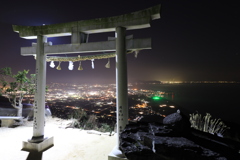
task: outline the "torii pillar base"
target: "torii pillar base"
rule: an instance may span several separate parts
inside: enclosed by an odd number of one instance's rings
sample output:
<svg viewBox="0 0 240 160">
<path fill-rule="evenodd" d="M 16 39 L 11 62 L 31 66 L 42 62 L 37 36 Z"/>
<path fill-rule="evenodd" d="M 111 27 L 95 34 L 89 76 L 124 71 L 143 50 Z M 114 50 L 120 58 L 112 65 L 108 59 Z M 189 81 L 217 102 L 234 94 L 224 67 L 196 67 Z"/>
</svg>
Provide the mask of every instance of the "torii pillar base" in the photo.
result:
<svg viewBox="0 0 240 160">
<path fill-rule="evenodd" d="M 22 151 L 33 152 L 43 152 L 54 146 L 53 139 L 53 137 L 49 137 L 51 138 L 46 138 L 41 142 L 37 143 L 27 142 L 23 141 L 23 146 Z"/>
<path fill-rule="evenodd" d="M 127 159 L 123 153 L 119 150 L 118 146 L 115 146 L 114 148 L 108 156 L 108 160 L 127 160 Z"/>
</svg>

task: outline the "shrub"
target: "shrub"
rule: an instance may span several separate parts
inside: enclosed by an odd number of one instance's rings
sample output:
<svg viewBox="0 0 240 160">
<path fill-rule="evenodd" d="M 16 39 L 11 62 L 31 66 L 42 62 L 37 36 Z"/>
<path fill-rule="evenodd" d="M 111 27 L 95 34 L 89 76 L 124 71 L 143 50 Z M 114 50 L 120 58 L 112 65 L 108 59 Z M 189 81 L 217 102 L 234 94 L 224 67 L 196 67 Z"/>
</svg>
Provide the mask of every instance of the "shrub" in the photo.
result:
<svg viewBox="0 0 240 160">
<path fill-rule="evenodd" d="M 95 115 L 87 115 L 87 114 L 84 110 L 84 109 L 79 108 L 81 109 L 75 109 L 70 112 L 70 114 L 68 114 L 68 119 L 71 119 L 72 123 L 71 121 L 70 127 L 69 125 L 68 128 L 82 128 L 88 130 L 96 130 L 102 132 L 110 132 L 110 134 L 113 130 L 115 128 L 111 126 L 106 123 L 99 123 L 97 120 L 97 116 Z"/>
<path fill-rule="evenodd" d="M 71 119 L 72 121 L 72 125 L 71 123 L 70 127 L 75 128 L 81 128 L 84 124 L 84 120 L 87 116 L 87 114 L 84 109 L 80 108 L 78 109 L 73 109 L 69 115 L 68 114 L 68 119 Z"/>
<path fill-rule="evenodd" d="M 230 129 L 220 120 L 222 119 L 213 119 L 211 115 L 208 113 L 204 116 L 198 113 L 194 114 L 190 114 L 190 119 L 191 127 L 198 130 L 205 132 L 212 133 L 210 134 L 215 134 L 220 137 L 223 137 L 223 134 L 226 129 Z"/>
<path fill-rule="evenodd" d="M 103 132 L 112 132 L 112 130 L 111 126 L 105 123 L 102 123 L 100 129 L 99 127 L 98 131 Z"/>
<path fill-rule="evenodd" d="M 98 126 L 97 122 L 97 118 L 96 115 L 90 115 L 88 118 L 88 119 L 85 124 L 84 129 L 88 129 L 86 130 L 92 129 L 97 130 Z"/>
</svg>

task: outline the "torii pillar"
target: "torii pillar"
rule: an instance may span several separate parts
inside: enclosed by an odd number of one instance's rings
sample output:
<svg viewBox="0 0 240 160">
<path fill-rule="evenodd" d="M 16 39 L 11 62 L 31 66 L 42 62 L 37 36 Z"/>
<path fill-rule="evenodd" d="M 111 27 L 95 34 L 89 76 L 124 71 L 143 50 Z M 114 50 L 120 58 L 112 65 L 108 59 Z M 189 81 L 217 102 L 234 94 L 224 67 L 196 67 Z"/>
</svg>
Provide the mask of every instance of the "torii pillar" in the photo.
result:
<svg viewBox="0 0 240 160">
<path fill-rule="evenodd" d="M 127 70 L 127 66 L 126 47 L 126 41 L 125 34 L 126 28 L 122 27 L 117 27 L 116 30 L 116 95 L 117 95 L 116 99 L 116 103 L 117 131 L 118 137 L 128 123 L 128 117 L 129 119 L 128 110 L 128 93 Z M 119 137 L 117 140 L 117 146 L 119 146 Z"/>
<path fill-rule="evenodd" d="M 33 129 L 33 134 L 32 138 L 28 140 L 28 142 L 23 141 L 23 146 L 22 150 L 24 151 L 35 152 L 42 152 L 50 148 L 54 145 L 53 142 L 53 137 L 49 138 L 48 137 L 44 137 L 45 114 L 45 102 L 46 82 L 46 56 L 44 52 L 44 44 L 47 43 L 47 37 L 42 35 L 37 35 L 36 59 L 36 88 L 34 100 L 34 108 Z"/>
<path fill-rule="evenodd" d="M 36 59 L 36 88 L 34 102 L 34 109 L 33 128 L 33 135 L 31 140 L 28 141 L 31 142 L 40 142 L 44 140 L 44 121 L 41 120 L 45 119 L 45 106 L 45 102 L 46 74 L 46 56 L 44 53 L 44 43 L 46 43 L 48 38 L 42 35 L 38 35 L 37 38 L 37 40 Z"/>
</svg>

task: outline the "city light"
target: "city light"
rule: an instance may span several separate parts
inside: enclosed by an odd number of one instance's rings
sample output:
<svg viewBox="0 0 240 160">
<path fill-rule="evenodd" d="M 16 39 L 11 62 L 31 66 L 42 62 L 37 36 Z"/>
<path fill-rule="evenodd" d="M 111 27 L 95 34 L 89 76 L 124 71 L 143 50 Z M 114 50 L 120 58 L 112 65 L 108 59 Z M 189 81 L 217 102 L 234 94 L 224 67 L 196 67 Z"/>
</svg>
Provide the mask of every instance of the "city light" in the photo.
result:
<svg viewBox="0 0 240 160">
<path fill-rule="evenodd" d="M 151 98 L 154 100 L 158 100 L 162 99 L 158 96 L 155 96 Z"/>
<path fill-rule="evenodd" d="M 116 89 L 115 85 L 90 85 L 58 83 L 54 83 L 49 85 L 49 90 L 46 95 L 46 100 L 52 110 L 53 114 L 60 116 L 60 118 L 68 118 L 73 113 L 72 110 L 78 111 L 78 109 L 82 109 L 89 114 L 95 114 L 98 119 L 102 121 L 106 121 L 110 123 L 116 119 Z M 169 94 L 161 91 L 157 91 L 142 89 L 137 89 L 133 87 L 128 87 L 128 94 L 134 102 L 129 108 L 131 111 L 129 119 L 133 121 L 139 119 L 135 117 L 143 117 L 146 115 L 155 115 L 166 116 L 166 112 L 167 108 L 175 108 L 175 106 L 170 103 L 166 104 L 164 100 L 164 96 Z M 152 106 L 151 100 L 159 103 L 157 108 Z M 29 97 L 32 102 L 34 97 Z"/>
</svg>

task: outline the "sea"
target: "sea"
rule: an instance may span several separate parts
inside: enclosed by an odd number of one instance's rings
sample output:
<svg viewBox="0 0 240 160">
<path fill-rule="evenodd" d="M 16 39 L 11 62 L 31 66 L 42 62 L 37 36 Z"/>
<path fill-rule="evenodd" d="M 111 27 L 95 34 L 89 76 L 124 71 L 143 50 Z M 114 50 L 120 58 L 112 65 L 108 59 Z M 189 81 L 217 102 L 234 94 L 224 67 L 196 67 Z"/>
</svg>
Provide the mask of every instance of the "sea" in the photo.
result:
<svg viewBox="0 0 240 160">
<path fill-rule="evenodd" d="M 239 104 L 240 96 L 240 83 L 213 83 L 215 84 L 209 83 L 210 84 L 202 83 L 197 84 L 195 83 L 187 84 L 142 84 L 134 85 L 135 88 L 140 89 L 145 89 L 157 91 L 161 91 L 165 92 L 164 98 L 168 99 L 178 106 L 183 112 L 187 114 L 194 113 L 199 113 L 203 115 L 209 113 L 215 118 L 219 118 L 224 121 L 234 123 L 240 125 L 240 102 Z"/>
</svg>

